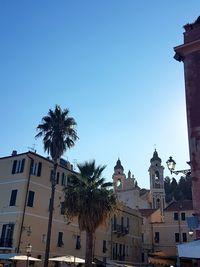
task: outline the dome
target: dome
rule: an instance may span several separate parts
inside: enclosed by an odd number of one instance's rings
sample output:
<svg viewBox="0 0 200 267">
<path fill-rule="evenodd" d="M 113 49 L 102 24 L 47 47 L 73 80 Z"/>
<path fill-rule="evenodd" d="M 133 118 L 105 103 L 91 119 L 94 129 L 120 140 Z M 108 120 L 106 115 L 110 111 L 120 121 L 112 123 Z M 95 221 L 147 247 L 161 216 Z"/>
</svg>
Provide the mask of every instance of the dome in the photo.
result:
<svg viewBox="0 0 200 267">
<path fill-rule="evenodd" d="M 124 170 L 123 165 L 122 167 L 121 162 L 119 158 L 116 163 L 116 167 L 115 165 L 114 170 L 115 170 L 119 169 Z"/>
<path fill-rule="evenodd" d="M 156 148 L 153 154 L 153 156 L 150 161 L 152 163 L 154 161 L 159 161 L 161 164 L 161 160 L 158 156 L 158 152 L 157 154 Z"/>
</svg>

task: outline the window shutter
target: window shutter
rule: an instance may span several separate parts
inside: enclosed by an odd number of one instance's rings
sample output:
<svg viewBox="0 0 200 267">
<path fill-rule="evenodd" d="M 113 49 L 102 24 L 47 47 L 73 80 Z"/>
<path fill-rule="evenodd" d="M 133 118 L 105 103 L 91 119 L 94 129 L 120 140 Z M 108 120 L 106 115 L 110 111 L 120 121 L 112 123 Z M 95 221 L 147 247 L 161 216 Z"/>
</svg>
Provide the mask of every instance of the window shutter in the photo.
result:
<svg viewBox="0 0 200 267">
<path fill-rule="evenodd" d="M 20 171 L 20 173 L 23 173 L 25 164 L 25 159 L 22 159 Z"/>
<path fill-rule="evenodd" d="M 41 176 L 42 163 L 40 162 L 39 161 L 38 166 L 37 175 L 38 177 Z"/>
<path fill-rule="evenodd" d="M 78 234 L 76 237 L 76 249 L 80 249 L 81 247 L 80 236 Z"/>
<path fill-rule="evenodd" d="M 28 198 L 27 206 L 29 207 L 33 207 L 34 198 L 35 192 L 31 191 L 29 191 Z"/>
<path fill-rule="evenodd" d="M 60 173 L 58 171 L 57 174 L 56 184 L 59 184 L 59 179 Z"/>
<path fill-rule="evenodd" d="M 106 253 L 107 250 L 106 245 L 106 240 L 103 240 L 103 253 Z"/>
<path fill-rule="evenodd" d="M 60 247 L 64 245 L 63 240 L 63 232 L 59 232 L 58 235 L 58 239 L 57 246 Z"/>
<path fill-rule="evenodd" d="M 51 170 L 50 175 L 50 180 L 52 183 L 53 179 L 53 174 L 54 176 L 53 171 L 54 170 Z"/>
<path fill-rule="evenodd" d="M 17 160 L 14 160 L 12 170 L 12 174 L 15 174 L 16 170 L 17 162 Z"/>
<path fill-rule="evenodd" d="M 17 192 L 17 190 L 12 190 L 10 199 L 10 203 L 9 206 L 15 206 L 16 202 Z"/>
<path fill-rule="evenodd" d="M 5 238 L 6 231 L 7 225 L 8 224 L 3 224 L 1 235 L 1 239 Z"/>
</svg>

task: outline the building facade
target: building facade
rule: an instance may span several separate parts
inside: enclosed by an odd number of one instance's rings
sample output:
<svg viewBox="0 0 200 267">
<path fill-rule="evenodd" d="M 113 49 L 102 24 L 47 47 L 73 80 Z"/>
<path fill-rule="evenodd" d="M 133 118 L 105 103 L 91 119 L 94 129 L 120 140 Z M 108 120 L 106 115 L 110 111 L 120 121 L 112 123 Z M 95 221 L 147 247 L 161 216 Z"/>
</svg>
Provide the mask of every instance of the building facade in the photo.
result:
<svg viewBox="0 0 200 267">
<path fill-rule="evenodd" d="M 44 255 L 46 244 L 46 237 L 48 220 L 51 189 L 51 177 L 53 170 L 53 164 L 51 160 L 29 151 L 29 152 L 18 154 L 15 150 L 11 156 L 0 158 L 0 184 L 1 188 L 0 201 L 0 253 L 17 253 L 26 254 L 26 246 L 31 243 L 32 249 L 31 255 L 37 258 L 44 259 Z M 126 261 L 133 262 L 139 259 L 141 254 L 140 249 L 141 245 L 141 217 L 138 212 L 122 206 L 115 216 L 116 224 L 112 224 L 110 220 L 105 225 L 98 228 L 95 234 L 94 249 L 94 257 L 102 261 L 111 260 Z M 71 174 L 75 174 L 73 167 L 69 162 L 61 159 L 58 167 L 56 179 L 57 184 L 56 187 L 52 228 L 50 253 L 50 257 L 67 255 L 71 255 L 84 258 L 85 254 L 85 232 L 80 232 L 76 217 L 71 221 L 67 220 L 64 214 L 64 208 L 63 204 L 64 198 L 63 188 L 67 185 L 68 178 Z M 113 225 L 117 225 L 117 234 L 114 230 Z M 43 263 L 37 263 L 38 266 Z"/>
<path fill-rule="evenodd" d="M 198 17 L 194 23 L 189 23 L 184 26 L 185 31 L 184 34 L 184 43 L 174 48 L 175 52 L 175 59 L 184 63 L 185 92 L 186 98 L 187 123 L 188 127 L 188 137 L 189 143 L 190 161 L 191 168 L 192 184 L 193 204 L 196 216 L 197 216 L 199 222 L 200 214 L 200 194 L 199 190 L 200 186 L 200 108 L 199 104 L 200 98 L 200 48 L 200 17 Z M 200 238 L 200 230 L 196 229 L 197 238 Z"/>
</svg>

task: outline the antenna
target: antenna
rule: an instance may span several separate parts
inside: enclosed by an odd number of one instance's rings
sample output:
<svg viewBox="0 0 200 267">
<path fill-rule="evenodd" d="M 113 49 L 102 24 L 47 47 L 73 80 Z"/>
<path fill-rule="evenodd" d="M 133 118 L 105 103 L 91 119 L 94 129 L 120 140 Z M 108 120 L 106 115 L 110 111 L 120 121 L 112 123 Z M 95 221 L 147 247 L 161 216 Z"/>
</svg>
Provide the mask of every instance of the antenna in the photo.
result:
<svg viewBox="0 0 200 267">
<path fill-rule="evenodd" d="M 29 151 L 31 151 L 35 153 L 36 153 L 36 148 L 35 150 L 36 144 L 32 144 L 32 147 L 26 147 L 31 150 Z"/>
</svg>

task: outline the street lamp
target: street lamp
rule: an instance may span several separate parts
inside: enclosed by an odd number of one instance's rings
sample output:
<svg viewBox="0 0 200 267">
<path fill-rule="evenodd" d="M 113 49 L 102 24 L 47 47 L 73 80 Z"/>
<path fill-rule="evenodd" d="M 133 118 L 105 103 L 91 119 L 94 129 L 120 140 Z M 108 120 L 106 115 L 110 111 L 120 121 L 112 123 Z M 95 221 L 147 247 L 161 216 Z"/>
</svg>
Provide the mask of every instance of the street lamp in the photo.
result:
<svg viewBox="0 0 200 267">
<path fill-rule="evenodd" d="M 32 245 L 30 245 L 30 243 L 26 246 L 27 260 L 27 265 L 26 266 L 28 267 L 29 265 L 29 258 L 31 254 L 32 249 Z"/>
<path fill-rule="evenodd" d="M 168 168 L 172 175 L 172 173 L 173 173 L 177 175 L 180 173 L 184 174 L 185 175 L 190 175 L 191 173 L 191 169 L 188 169 L 175 171 L 176 162 L 173 160 L 172 156 L 170 156 L 166 163 Z M 189 164 L 188 161 L 187 163 Z"/>
<path fill-rule="evenodd" d="M 190 229 L 189 232 L 188 232 L 191 237 L 192 237 L 194 233 L 193 229 Z"/>
</svg>

